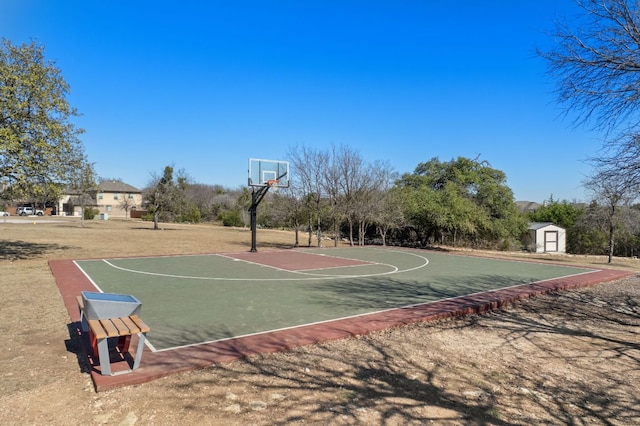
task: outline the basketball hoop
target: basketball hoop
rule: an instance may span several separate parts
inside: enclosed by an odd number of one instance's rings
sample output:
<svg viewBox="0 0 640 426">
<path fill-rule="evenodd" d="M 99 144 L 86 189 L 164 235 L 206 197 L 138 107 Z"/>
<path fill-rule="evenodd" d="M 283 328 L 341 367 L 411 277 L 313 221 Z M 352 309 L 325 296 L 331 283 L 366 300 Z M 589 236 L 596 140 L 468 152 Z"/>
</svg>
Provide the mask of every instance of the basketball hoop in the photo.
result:
<svg viewBox="0 0 640 426">
<path fill-rule="evenodd" d="M 277 185 L 279 182 L 279 180 L 277 179 L 266 180 L 266 186 L 267 186 L 273 190 L 275 192 L 277 192 L 279 188 Z"/>
<path fill-rule="evenodd" d="M 256 252 L 257 216 L 257 210 L 258 206 L 271 187 L 275 193 L 281 188 L 289 188 L 289 161 L 283 161 L 249 158 L 248 167 L 248 185 L 252 187 L 251 198 L 251 204 L 249 208 L 251 219 L 251 252 Z"/>
</svg>

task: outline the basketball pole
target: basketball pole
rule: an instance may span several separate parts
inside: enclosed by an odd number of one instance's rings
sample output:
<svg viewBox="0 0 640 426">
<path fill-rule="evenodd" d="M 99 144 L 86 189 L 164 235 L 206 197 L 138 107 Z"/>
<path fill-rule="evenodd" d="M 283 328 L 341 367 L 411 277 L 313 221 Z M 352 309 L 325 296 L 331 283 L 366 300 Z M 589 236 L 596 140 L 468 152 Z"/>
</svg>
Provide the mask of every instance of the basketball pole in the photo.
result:
<svg viewBox="0 0 640 426">
<path fill-rule="evenodd" d="M 250 208 L 249 208 L 251 224 L 251 247 L 250 252 L 257 252 L 256 244 L 257 236 L 257 207 L 268 191 L 269 186 L 264 186 L 256 191 L 255 186 L 252 191 L 252 202 Z"/>
<path fill-rule="evenodd" d="M 257 252 L 257 210 L 258 206 L 268 191 L 272 184 L 273 183 L 267 183 L 267 185 L 260 187 L 257 191 L 255 186 L 253 187 L 252 192 L 252 200 L 250 208 L 249 207 L 251 226 L 251 247 L 250 252 Z M 273 181 L 277 182 L 284 177 L 287 173 L 286 172 Z"/>
</svg>

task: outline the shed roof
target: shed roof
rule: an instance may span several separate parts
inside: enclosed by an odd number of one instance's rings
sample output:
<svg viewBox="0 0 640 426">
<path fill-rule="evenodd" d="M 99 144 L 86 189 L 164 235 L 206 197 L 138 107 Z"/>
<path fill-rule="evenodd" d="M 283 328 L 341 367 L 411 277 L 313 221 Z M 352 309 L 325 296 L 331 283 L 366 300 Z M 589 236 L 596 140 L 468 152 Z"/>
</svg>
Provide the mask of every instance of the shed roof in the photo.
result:
<svg viewBox="0 0 640 426">
<path fill-rule="evenodd" d="M 552 226 L 563 229 L 563 228 L 554 224 L 550 222 L 533 222 L 529 224 L 528 229 L 531 230 L 537 230 L 550 226 Z"/>
</svg>

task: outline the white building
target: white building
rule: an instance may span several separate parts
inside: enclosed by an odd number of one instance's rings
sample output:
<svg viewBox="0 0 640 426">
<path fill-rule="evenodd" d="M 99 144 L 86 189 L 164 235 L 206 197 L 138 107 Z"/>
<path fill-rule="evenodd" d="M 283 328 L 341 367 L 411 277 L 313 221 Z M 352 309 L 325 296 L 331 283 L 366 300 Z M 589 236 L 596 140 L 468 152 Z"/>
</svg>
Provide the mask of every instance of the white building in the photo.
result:
<svg viewBox="0 0 640 426">
<path fill-rule="evenodd" d="M 533 222 L 529 225 L 527 234 L 524 239 L 524 243 L 526 248 L 533 252 L 540 253 L 566 253 L 566 230 L 563 228 L 550 223 Z"/>
</svg>

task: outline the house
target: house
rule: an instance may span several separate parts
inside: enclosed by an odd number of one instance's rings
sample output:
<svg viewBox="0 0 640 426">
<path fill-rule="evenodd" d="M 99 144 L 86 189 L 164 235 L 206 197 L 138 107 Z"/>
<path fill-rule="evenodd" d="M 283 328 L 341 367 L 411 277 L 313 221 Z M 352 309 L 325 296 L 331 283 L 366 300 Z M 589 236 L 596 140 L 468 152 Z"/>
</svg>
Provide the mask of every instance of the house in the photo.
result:
<svg viewBox="0 0 640 426">
<path fill-rule="evenodd" d="M 130 217 L 130 212 L 141 208 L 142 204 L 142 192 L 138 189 L 130 185 L 120 181 L 114 180 L 107 180 L 100 183 L 95 190 L 91 191 L 84 203 L 85 207 L 90 207 L 98 210 L 99 217 L 103 219 L 116 218 L 126 218 Z M 62 215 L 73 216 L 80 216 L 82 213 L 82 202 L 80 193 L 68 193 L 62 196 L 58 204 L 58 210 Z"/>
<path fill-rule="evenodd" d="M 516 201 L 515 203 L 518 209 L 521 213 L 533 213 L 539 209 L 542 205 L 536 202 L 528 201 Z"/>
<path fill-rule="evenodd" d="M 530 251 L 538 253 L 566 253 L 566 230 L 563 228 L 548 222 L 533 222 L 528 227 L 527 233 L 525 236 L 523 242 Z"/>
</svg>

